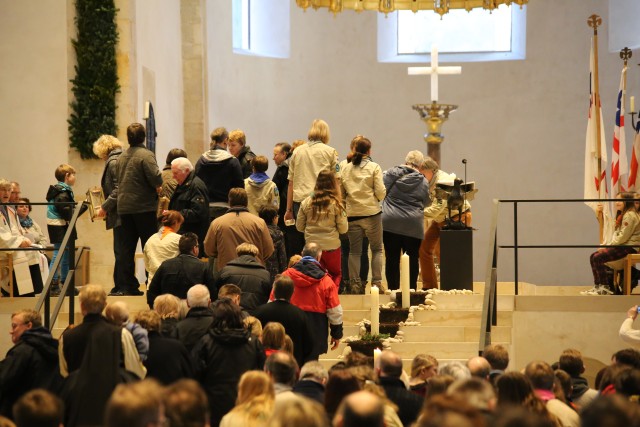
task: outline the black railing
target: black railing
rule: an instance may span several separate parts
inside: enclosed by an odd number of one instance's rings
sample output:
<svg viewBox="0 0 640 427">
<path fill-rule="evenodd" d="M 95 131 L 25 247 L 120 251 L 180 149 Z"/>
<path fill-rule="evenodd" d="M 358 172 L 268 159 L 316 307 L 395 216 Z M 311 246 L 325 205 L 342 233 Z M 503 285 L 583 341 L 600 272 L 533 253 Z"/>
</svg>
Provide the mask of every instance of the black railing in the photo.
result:
<svg viewBox="0 0 640 427">
<path fill-rule="evenodd" d="M 617 247 L 621 245 L 575 245 L 571 244 L 553 245 L 525 245 L 519 244 L 518 231 L 518 204 L 523 203 L 583 203 L 588 202 L 599 203 L 620 201 L 620 199 L 507 199 L 503 200 L 495 199 L 493 201 L 489 240 L 487 265 L 486 269 L 481 329 L 479 344 L 479 354 L 481 354 L 485 346 L 491 344 L 491 326 L 497 326 L 497 281 L 498 249 L 513 249 L 514 265 L 514 291 L 517 296 L 519 292 L 519 249 L 545 249 L 588 248 Z M 513 204 L 513 245 L 499 245 L 497 239 L 499 205 L 502 203 Z M 640 199 L 626 199 L 629 200 L 640 201 Z M 640 245 L 634 245 L 634 247 L 640 247 Z M 622 245 L 627 247 L 630 245 Z"/>
</svg>

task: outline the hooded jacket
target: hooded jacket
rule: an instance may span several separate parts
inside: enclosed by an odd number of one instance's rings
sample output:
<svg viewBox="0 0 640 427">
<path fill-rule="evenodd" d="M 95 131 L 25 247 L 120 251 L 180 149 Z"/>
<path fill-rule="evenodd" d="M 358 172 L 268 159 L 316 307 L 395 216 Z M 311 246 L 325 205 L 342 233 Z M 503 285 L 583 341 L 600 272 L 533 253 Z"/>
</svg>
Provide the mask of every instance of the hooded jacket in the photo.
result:
<svg viewBox="0 0 640 427">
<path fill-rule="evenodd" d="M 428 182 L 421 173 L 405 165 L 389 168 L 383 175 L 383 180 L 387 193 L 382 203 L 382 214 L 383 230 L 389 232 L 422 240 L 424 236 L 424 208 L 430 203 Z"/>
<path fill-rule="evenodd" d="M 218 203 L 227 204 L 228 200 L 228 193 L 231 188 L 244 188 L 243 173 L 239 161 L 224 149 L 219 147 L 215 147 L 202 154 L 195 166 L 195 175 L 199 177 L 205 184 L 208 190 L 209 203 L 213 204 Z"/>
<path fill-rule="evenodd" d="M 310 328 L 314 333 L 312 356 L 308 360 L 316 360 L 320 354 L 326 353 L 328 349 L 328 331 L 330 327 L 330 336 L 335 339 L 341 339 L 343 335 L 343 313 L 338 294 L 338 290 L 333 281 L 324 268 L 313 257 L 304 257 L 292 267 L 287 269 L 283 274 L 291 278 L 294 283 L 294 292 L 289 302 L 306 312 Z M 273 291 L 270 298 L 273 299 Z"/>
<path fill-rule="evenodd" d="M 243 309 L 251 313 L 260 305 L 267 303 L 272 286 L 271 277 L 269 273 L 263 265 L 254 257 L 250 255 L 241 255 L 241 256 L 228 262 L 226 266 L 219 271 L 215 282 L 218 289 L 225 284 L 236 284 L 242 291 L 240 304 Z"/>
<path fill-rule="evenodd" d="M 12 418 L 12 406 L 23 394 L 36 388 L 43 388 L 56 394 L 60 391 L 62 380 L 59 369 L 58 346 L 58 341 L 54 339 L 46 328 L 40 326 L 25 331 L 18 342 L 8 352 L 5 359 L 0 364 L 0 414 Z"/>
<path fill-rule="evenodd" d="M 47 228 L 51 243 L 61 243 L 64 237 L 69 222 L 72 218 L 75 206 L 67 203 L 75 202 L 72 188 L 68 185 L 62 182 L 58 182 L 57 184 L 49 186 L 46 196 L 47 201 L 54 204 L 48 205 L 47 212 Z M 77 234 L 75 226 L 69 239 L 77 240 Z M 84 213 L 87 209 L 87 205 L 83 203 L 80 208 L 80 214 Z"/>
<path fill-rule="evenodd" d="M 248 201 L 248 205 L 247 207 L 250 213 L 257 215 L 259 211 L 263 206 L 270 205 L 278 209 L 280 205 L 280 195 L 277 185 L 264 173 L 255 173 L 244 180 L 245 189 L 247 193 Z"/>
<path fill-rule="evenodd" d="M 193 349 L 192 356 L 196 363 L 197 378 L 207 394 L 211 411 L 211 426 L 218 425 L 223 416 L 233 408 L 236 402 L 238 381 L 243 373 L 250 370 L 262 370 L 265 362 L 264 350 L 258 339 L 245 329 L 217 329 L 211 328 Z"/>
</svg>

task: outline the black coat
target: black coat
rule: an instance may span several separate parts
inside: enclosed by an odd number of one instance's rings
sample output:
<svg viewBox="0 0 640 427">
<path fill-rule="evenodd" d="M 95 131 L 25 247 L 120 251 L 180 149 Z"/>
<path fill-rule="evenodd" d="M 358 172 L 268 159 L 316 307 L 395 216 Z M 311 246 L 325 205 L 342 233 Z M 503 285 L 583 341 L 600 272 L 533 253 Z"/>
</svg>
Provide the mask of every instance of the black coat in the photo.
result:
<svg viewBox="0 0 640 427">
<path fill-rule="evenodd" d="M 240 164 L 242 171 L 244 179 L 248 178 L 253 172 L 252 167 L 252 162 L 256 155 L 251 151 L 250 147 L 245 145 L 241 150 L 237 158 Z"/>
<path fill-rule="evenodd" d="M 386 394 L 387 398 L 398 406 L 398 415 L 404 426 L 408 426 L 415 422 L 420 412 L 423 402 L 423 398 L 420 396 L 407 390 L 405 385 L 399 378 L 380 377 L 379 382 Z"/>
<path fill-rule="evenodd" d="M 72 218 L 75 207 L 74 205 L 68 204 L 75 202 L 73 194 L 70 190 L 58 184 L 54 185 L 50 185 L 46 195 L 46 201 L 54 203 L 54 208 L 60 217 L 68 223 Z M 63 239 L 69 225 L 55 225 L 47 224 L 47 229 L 51 243 L 62 243 Z M 75 241 L 77 238 L 76 228 L 74 227 L 70 236 L 70 240 Z M 84 202 L 80 207 L 80 216 L 89 208 Z"/>
<path fill-rule="evenodd" d="M 62 383 L 62 378 L 59 370 L 58 341 L 52 337 L 49 331 L 43 327 L 36 327 L 24 332 L 18 342 L 7 353 L 6 357 L 0 364 L 0 414 L 13 420 L 12 411 L 12 406 L 22 395 L 36 388 L 43 388 L 55 394 L 59 393 Z"/>
<path fill-rule="evenodd" d="M 176 337 L 190 352 L 193 348 L 208 331 L 213 320 L 213 311 L 208 307 L 193 307 L 188 312 L 186 316 L 183 320 L 179 321 L 176 327 Z"/>
<path fill-rule="evenodd" d="M 267 302 L 270 294 L 272 285 L 270 272 L 254 257 L 249 255 L 242 255 L 226 264 L 217 274 L 215 284 L 219 288 L 225 284 L 234 284 L 240 287 L 242 291 L 240 306 L 251 314 L 257 307 Z"/>
<path fill-rule="evenodd" d="M 325 386 L 313 380 L 306 379 L 298 381 L 293 387 L 292 391 L 295 393 L 316 401 L 322 405 L 324 405 Z"/>
<path fill-rule="evenodd" d="M 210 203 L 227 203 L 229 190 L 232 188 L 244 188 L 244 180 L 241 166 L 238 160 L 222 148 L 217 147 L 204 153 L 197 162 L 195 166 L 195 173 L 205 184 L 208 190 L 209 200 Z"/>
<path fill-rule="evenodd" d="M 193 362 L 190 354 L 182 343 L 175 339 L 162 336 L 158 331 L 149 331 L 149 349 L 148 356 L 144 364 L 147 369 L 147 378 L 154 378 L 164 385 L 168 385 L 180 379 L 193 377 Z"/>
<path fill-rule="evenodd" d="M 253 315 L 261 321 L 263 327 L 270 322 L 280 322 L 284 327 L 286 332 L 292 339 L 294 346 L 294 356 L 300 368 L 310 359 L 313 348 L 312 333 L 310 330 L 305 312 L 299 308 L 285 300 L 276 300 L 259 307 L 254 311 Z"/>
<path fill-rule="evenodd" d="M 284 216 L 286 212 L 287 201 L 288 191 L 288 185 L 289 159 L 287 158 L 282 164 L 278 166 L 273 176 L 272 180 L 276 185 L 278 189 L 280 198 L 280 204 L 278 212 L 279 214 L 278 226 L 282 229 L 285 227 L 284 222 Z"/>
<path fill-rule="evenodd" d="M 184 222 L 180 228 L 179 234 L 184 234 L 187 232 L 194 232 L 198 237 L 200 246 L 203 247 L 204 238 L 205 238 L 209 224 L 209 206 L 208 190 L 204 182 L 192 171 L 182 184 L 179 184 L 174 191 L 169 204 L 169 209 L 179 211 L 184 218 Z"/>
<path fill-rule="evenodd" d="M 219 330 L 211 329 L 192 350 L 192 355 L 196 363 L 196 374 L 199 381 L 208 396 L 211 413 L 211 426 L 218 426 L 223 416 L 235 406 L 237 395 L 237 385 L 242 374 L 250 370 L 262 370 L 265 360 L 264 350 L 258 339 L 243 328 Z"/>
<path fill-rule="evenodd" d="M 101 185 L 105 200 L 102 207 L 106 212 L 106 217 L 105 222 L 107 230 L 119 226 L 121 222 L 117 212 L 117 175 L 116 162 L 118 157 L 122 154 L 122 150 L 119 147 L 110 152 L 106 161 L 101 180 Z"/>
<path fill-rule="evenodd" d="M 154 275 L 147 293 L 147 300 L 149 307 L 153 308 L 153 303 L 156 297 L 163 294 L 171 294 L 181 299 L 186 299 L 187 292 L 194 284 L 203 284 L 209 289 L 212 299 L 216 299 L 217 294 L 217 290 L 214 284 L 214 280 L 207 263 L 201 261 L 193 255 L 181 254 L 179 256 L 167 260 L 162 263 Z"/>
</svg>

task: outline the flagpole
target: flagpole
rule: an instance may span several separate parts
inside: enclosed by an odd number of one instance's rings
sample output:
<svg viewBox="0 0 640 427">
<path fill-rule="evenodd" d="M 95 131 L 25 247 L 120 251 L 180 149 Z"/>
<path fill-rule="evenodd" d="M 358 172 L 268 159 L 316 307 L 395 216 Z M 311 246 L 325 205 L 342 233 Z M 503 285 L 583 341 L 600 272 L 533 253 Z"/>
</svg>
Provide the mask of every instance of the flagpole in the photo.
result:
<svg viewBox="0 0 640 427">
<path fill-rule="evenodd" d="M 593 78 L 594 82 L 593 93 L 595 110 L 597 150 L 596 153 L 597 165 L 598 197 L 601 198 L 602 173 L 601 154 L 601 149 L 602 145 L 601 134 L 600 100 L 599 89 L 598 58 L 598 33 L 597 28 L 602 24 L 602 20 L 598 15 L 594 14 L 589 17 L 588 21 L 588 25 L 592 28 L 594 33 L 593 37 L 594 63 L 594 74 Z M 599 211 L 598 217 L 600 242 L 603 242 L 604 226 L 604 220 L 603 213 Z"/>
<path fill-rule="evenodd" d="M 624 120 L 624 116 L 622 113 L 623 110 L 626 110 L 625 105 L 626 99 L 627 77 L 627 69 L 628 61 L 632 56 L 632 51 L 627 47 L 620 50 L 620 57 L 623 61 L 622 82 L 621 110 L 621 120 Z M 618 189 L 617 193 L 620 193 L 621 180 L 619 178 L 618 183 Z M 620 132 L 623 133 L 625 128 L 621 124 L 620 128 Z M 620 139 L 622 142 L 622 135 Z M 624 148 L 626 150 L 626 144 Z"/>
</svg>

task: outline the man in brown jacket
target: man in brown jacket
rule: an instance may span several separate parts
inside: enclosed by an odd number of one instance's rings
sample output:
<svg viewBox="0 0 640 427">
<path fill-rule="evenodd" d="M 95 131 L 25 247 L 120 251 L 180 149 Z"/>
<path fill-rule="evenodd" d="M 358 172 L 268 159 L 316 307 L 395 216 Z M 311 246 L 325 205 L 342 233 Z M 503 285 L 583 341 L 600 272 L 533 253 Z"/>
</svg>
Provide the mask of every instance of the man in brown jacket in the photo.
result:
<svg viewBox="0 0 640 427">
<path fill-rule="evenodd" d="M 227 213 L 217 218 L 211 223 L 204 241 L 205 253 L 211 258 L 216 258 L 216 271 L 220 270 L 230 261 L 237 257 L 236 248 L 240 243 L 250 243 L 256 246 L 259 251 L 257 258 L 263 263 L 274 251 L 273 243 L 265 221 L 249 212 L 247 208 L 248 201 L 246 191 L 242 188 L 232 188 L 229 192 L 229 209 Z"/>
</svg>

